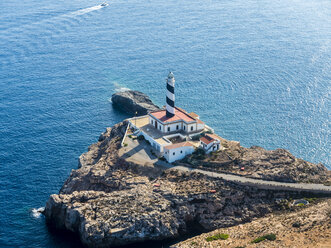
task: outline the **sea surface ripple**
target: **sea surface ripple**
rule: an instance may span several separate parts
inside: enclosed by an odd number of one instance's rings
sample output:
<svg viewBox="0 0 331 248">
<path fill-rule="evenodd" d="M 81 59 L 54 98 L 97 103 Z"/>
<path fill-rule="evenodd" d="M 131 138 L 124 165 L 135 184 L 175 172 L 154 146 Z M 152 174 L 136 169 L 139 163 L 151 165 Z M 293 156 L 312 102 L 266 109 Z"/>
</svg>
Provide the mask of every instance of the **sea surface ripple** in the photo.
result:
<svg viewBox="0 0 331 248">
<path fill-rule="evenodd" d="M 77 247 L 77 243 L 72 239 L 50 233 L 45 226 L 44 219 L 38 213 L 38 208 L 43 207 L 50 194 L 57 193 L 72 169 L 77 168 L 77 159 L 106 127 L 113 125 L 127 116 L 113 109 L 109 100 L 112 94 L 122 87 L 146 92 L 159 106 L 165 104 L 165 78 L 169 70 L 173 70 L 176 78 L 176 105 L 199 114 L 203 120 L 225 138 L 240 141 L 243 146 L 259 145 L 268 149 L 283 148 L 290 150 L 295 156 L 330 167 L 330 148 L 331 16 L 331 2 L 327 0 L 313 1 L 298 0 L 258 1 L 220 0 L 174 1 L 148 0 L 110 1 L 108 7 L 101 7 L 99 1 L 91 0 L 56 1 L 12 0 L 0 2 L 0 187 L 0 247 Z"/>
</svg>

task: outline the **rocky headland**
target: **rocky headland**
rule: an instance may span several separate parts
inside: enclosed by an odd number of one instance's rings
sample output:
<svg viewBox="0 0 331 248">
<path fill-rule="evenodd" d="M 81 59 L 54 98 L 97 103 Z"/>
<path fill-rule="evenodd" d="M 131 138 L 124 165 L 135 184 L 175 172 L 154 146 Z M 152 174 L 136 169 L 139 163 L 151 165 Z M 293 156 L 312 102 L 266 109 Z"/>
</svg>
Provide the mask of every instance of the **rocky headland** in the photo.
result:
<svg viewBox="0 0 331 248">
<path fill-rule="evenodd" d="M 151 111 L 155 111 L 160 109 L 159 107 L 152 102 L 148 96 L 143 93 L 142 92 L 129 90 L 130 91 L 124 91 L 113 94 L 111 100 L 114 106 L 129 114 L 135 115 L 137 112 L 137 115 L 144 115 Z"/>
<path fill-rule="evenodd" d="M 87 152 L 80 156 L 78 169 L 72 171 L 58 194 L 52 194 L 46 204 L 44 213 L 48 223 L 56 228 L 76 233 L 83 244 L 89 247 L 110 247 L 151 240 L 173 239 L 197 229 L 202 232 L 248 223 L 273 212 L 286 211 L 292 211 L 297 208 L 291 205 L 293 200 L 312 196 L 305 193 L 259 189 L 241 185 L 221 179 L 212 178 L 199 173 L 186 172 L 149 165 L 140 165 L 128 161 L 120 155 L 121 142 L 129 122 L 123 121 L 101 134 L 97 142 L 89 147 Z M 266 172 L 276 170 L 275 174 L 281 174 L 281 180 L 290 181 L 305 181 L 305 178 L 311 178 L 307 181 L 325 182 L 329 179 L 325 175 L 326 169 L 321 166 L 298 160 L 284 150 L 269 153 L 261 148 L 242 148 L 239 143 L 224 140 L 230 150 L 216 154 L 213 158 L 209 158 L 209 167 L 214 168 L 217 163 L 231 169 L 238 171 L 238 163 L 245 163 L 245 172 L 249 172 L 248 168 L 251 164 L 257 168 L 259 163 L 270 163 L 271 167 L 266 166 Z M 299 166 L 303 163 L 311 169 L 300 170 L 300 176 L 289 175 L 287 167 Z M 181 162 L 197 166 L 202 166 L 195 161 L 208 164 L 208 157 L 190 158 Z M 131 97 L 139 94 L 139 100 L 142 93 L 136 94 L 128 93 L 132 102 L 138 102 Z M 146 113 L 155 107 L 151 104 L 151 107 L 139 113 Z M 257 172 L 253 177 L 259 177 Z M 209 247 L 207 246 L 191 246 L 195 247 Z M 226 157 L 228 163 L 224 163 Z"/>
</svg>

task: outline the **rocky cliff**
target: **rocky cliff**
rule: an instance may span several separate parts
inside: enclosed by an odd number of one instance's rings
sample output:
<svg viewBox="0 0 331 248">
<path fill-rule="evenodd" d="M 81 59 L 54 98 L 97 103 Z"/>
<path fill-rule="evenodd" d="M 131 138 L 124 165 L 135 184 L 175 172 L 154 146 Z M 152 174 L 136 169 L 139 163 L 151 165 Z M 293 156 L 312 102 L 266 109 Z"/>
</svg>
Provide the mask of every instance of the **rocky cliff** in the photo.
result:
<svg viewBox="0 0 331 248">
<path fill-rule="evenodd" d="M 212 232 L 203 234 L 176 244 L 171 247 L 175 248 L 194 248 L 207 247 L 211 248 L 230 247 L 241 247 L 252 248 L 256 247 L 271 248 L 290 248 L 294 247 L 317 248 L 315 247 L 326 248 L 331 247 L 331 199 L 326 200 L 322 200 L 318 203 L 306 206 L 297 206 L 295 210 L 291 212 L 269 214 L 265 217 L 256 219 L 251 222 L 231 227 L 218 229 Z M 214 237 L 221 233 L 229 236 L 226 240 L 219 239 L 211 240 L 210 237 Z M 259 238 L 269 234 L 273 234 L 275 239 L 268 240 L 268 239 L 263 240 Z"/>
<path fill-rule="evenodd" d="M 197 173 L 181 172 L 171 169 L 166 170 L 153 166 L 141 166 L 127 161 L 119 156 L 120 144 L 128 123 L 124 121 L 105 131 L 99 138 L 98 142 L 90 146 L 87 152 L 79 156 L 79 169 L 73 170 L 58 194 L 52 194 L 46 204 L 44 215 L 48 223 L 58 228 L 73 232 L 78 234 L 83 244 L 89 247 L 109 247 L 150 240 L 162 240 L 176 237 L 189 232 L 194 228 L 207 231 L 219 228 L 232 226 L 242 223 L 249 222 L 253 219 L 274 211 L 284 209 L 284 203 L 278 199 L 298 198 L 302 196 L 294 192 L 282 192 L 262 190 L 241 186 L 219 179 L 214 179 Z M 263 154 L 263 159 L 276 159 L 274 154 Z M 285 167 L 287 163 L 281 164 L 282 159 L 279 159 L 278 167 Z M 241 149 L 240 145 L 236 144 L 237 149 Z"/>
<path fill-rule="evenodd" d="M 137 111 L 137 115 L 144 115 L 148 113 L 149 112 L 159 110 L 159 107 L 152 102 L 148 96 L 141 92 L 137 91 L 133 91 L 129 90 L 131 91 L 118 92 L 112 95 L 112 96 L 111 100 L 114 105 L 127 113 L 134 115 Z"/>
<path fill-rule="evenodd" d="M 321 183 L 319 184 L 330 183 L 330 177 L 329 172 L 323 164 L 316 164 L 305 161 L 301 159 L 297 158 L 288 151 L 284 149 L 266 150 L 262 147 L 254 146 L 247 148 L 240 146 L 239 142 L 223 140 L 221 145 L 225 147 L 225 149 L 203 156 L 198 156 L 192 155 L 179 163 L 192 167 L 210 170 L 217 172 L 222 172 L 234 174 L 252 178 L 284 182 Z"/>
</svg>

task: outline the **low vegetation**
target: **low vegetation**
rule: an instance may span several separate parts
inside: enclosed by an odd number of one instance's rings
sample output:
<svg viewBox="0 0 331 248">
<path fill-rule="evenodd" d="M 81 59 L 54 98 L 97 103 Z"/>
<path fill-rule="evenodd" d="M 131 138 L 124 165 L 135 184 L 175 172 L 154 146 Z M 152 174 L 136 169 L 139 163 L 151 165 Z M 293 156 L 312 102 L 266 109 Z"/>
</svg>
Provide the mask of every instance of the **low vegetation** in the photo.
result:
<svg viewBox="0 0 331 248">
<path fill-rule="evenodd" d="M 259 243 L 267 239 L 268 240 L 272 241 L 276 240 L 276 235 L 274 234 L 266 234 L 268 235 L 261 236 L 256 239 L 255 239 L 250 243 Z"/>
<path fill-rule="evenodd" d="M 193 159 L 202 160 L 206 158 L 206 156 L 205 151 L 201 148 L 196 149 L 193 153 L 192 156 Z"/>
<path fill-rule="evenodd" d="M 307 202 L 312 203 L 316 202 L 317 198 L 315 197 L 309 198 L 305 197 L 304 200 L 309 201 Z"/>
<path fill-rule="evenodd" d="M 229 235 L 228 234 L 220 233 L 215 235 L 207 237 L 206 240 L 206 241 L 211 242 L 209 241 L 220 240 L 225 240 L 229 238 Z"/>
</svg>

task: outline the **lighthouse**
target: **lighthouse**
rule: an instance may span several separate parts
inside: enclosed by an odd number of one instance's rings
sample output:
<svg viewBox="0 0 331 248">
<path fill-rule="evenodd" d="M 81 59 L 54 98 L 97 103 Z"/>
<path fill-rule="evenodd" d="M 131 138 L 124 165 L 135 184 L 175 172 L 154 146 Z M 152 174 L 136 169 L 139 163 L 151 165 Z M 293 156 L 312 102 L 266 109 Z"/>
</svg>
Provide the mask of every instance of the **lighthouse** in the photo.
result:
<svg viewBox="0 0 331 248">
<path fill-rule="evenodd" d="M 166 116 L 170 118 L 174 116 L 175 114 L 175 98 L 174 91 L 175 81 L 174 74 L 171 72 L 170 72 L 166 80 L 167 85 L 166 86 L 167 90 L 166 97 Z"/>
</svg>

